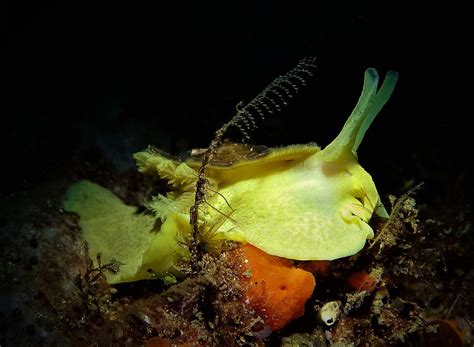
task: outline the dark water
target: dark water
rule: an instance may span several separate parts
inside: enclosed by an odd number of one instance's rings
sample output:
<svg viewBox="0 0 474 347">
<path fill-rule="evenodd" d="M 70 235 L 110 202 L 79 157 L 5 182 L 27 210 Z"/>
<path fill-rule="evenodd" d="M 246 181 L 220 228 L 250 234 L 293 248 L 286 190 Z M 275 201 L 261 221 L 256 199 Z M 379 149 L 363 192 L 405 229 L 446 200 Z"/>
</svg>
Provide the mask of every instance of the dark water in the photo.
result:
<svg viewBox="0 0 474 347">
<path fill-rule="evenodd" d="M 384 169 L 372 164 L 382 160 L 389 171 L 405 166 L 414 171 L 414 160 L 422 161 L 434 153 L 441 160 L 433 170 L 446 170 L 447 180 L 450 174 L 457 176 L 464 170 L 468 144 L 468 130 L 464 117 L 469 114 L 467 89 L 459 86 L 468 72 L 464 29 L 466 25 L 460 9 L 453 8 L 392 5 L 386 7 L 371 1 L 348 5 L 320 4 L 311 9 L 305 5 L 277 6 L 265 1 L 248 7 L 233 5 L 222 6 L 200 5 L 168 8 L 109 4 L 74 5 L 52 1 L 46 4 L 10 2 L 8 14 L 7 86 L 6 103 L 2 105 L 4 159 L 10 169 L 4 172 L 8 178 L 4 189 L 11 191 L 26 181 L 36 182 L 76 151 L 95 145 L 109 153 L 120 168 L 131 167 L 130 154 L 151 143 L 177 154 L 194 147 L 206 146 L 213 131 L 233 115 L 235 105 L 241 100 L 249 100 L 276 76 L 289 70 L 304 56 L 317 56 L 319 67 L 311 84 L 284 112 L 264 122 L 252 137 L 255 144 L 276 145 L 314 141 L 324 146 L 336 135 L 355 104 L 361 89 L 364 69 L 374 66 L 383 75 L 388 68 L 400 71 L 400 82 L 391 100 L 368 134 L 360 151 L 361 160 L 378 176 Z M 35 167 L 34 174 L 29 173 L 29 167 Z"/>
</svg>

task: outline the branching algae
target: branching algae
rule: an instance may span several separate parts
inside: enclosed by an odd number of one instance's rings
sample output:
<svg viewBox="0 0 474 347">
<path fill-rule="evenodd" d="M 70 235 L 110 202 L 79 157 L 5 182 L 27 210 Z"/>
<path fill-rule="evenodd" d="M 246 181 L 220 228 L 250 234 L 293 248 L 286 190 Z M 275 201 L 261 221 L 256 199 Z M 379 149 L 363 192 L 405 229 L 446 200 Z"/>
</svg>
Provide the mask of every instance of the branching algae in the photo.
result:
<svg viewBox="0 0 474 347">
<path fill-rule="evenodd" d="M 278 78 L 251 102 L 237 111 L 237 115 L 216 133 L 216 137 L 207 150 L 183 161 L 175 159 L 157 150 L 150 148 L 134 155 L 140 172 L 168 182 L 171 191 L 164 195 L 158 195 L 148 200 L 147 207 L 152 214 L 138 214 L 136 208 L 125 205 L 109 191 L 87 181 L 78 182 L 68 190 L 64 204 L 66 210 L 80 214 L 84 239 L 88 242 L 92 254 L 101 252 L 104 263 L 114 259 L 124 264 L 118 273 L 108 275 L 108 282 L 113 283 L 150 278 L 150 273 L 177 274 L 174 266 L 178 260 L 191 256 L 197 243 L 202 244 L 211 240 L 230 240 L 249 243 L 270 254 L 296 260 L 331 260 L 355 254 L 364 247 L 366 240 L 374 237 L 374 232 L 368 223 L 374 213 L 381 217 L 388 217 L 371 176 L 358 164 L 357 151 L 369 126 L 392 94 L 399 75 L 393 71 L 388 72 L 382 85 L 378 90 L 378 75 L 375 69 L 366 69 L 362 93 L 355 108 L 338 136 L 323 149 L 314 144 L 290 146 L 270 149 L 262 146 L 253 147 L 243 144 L 221 143 L 221 138 L 229 126 L 251 125 L 255 121 L 252 115 L 273 111 L 304 82 L 305 73 L 309 74 L 314 62 L 305 60 L 286 75 Z"/>
</svg>

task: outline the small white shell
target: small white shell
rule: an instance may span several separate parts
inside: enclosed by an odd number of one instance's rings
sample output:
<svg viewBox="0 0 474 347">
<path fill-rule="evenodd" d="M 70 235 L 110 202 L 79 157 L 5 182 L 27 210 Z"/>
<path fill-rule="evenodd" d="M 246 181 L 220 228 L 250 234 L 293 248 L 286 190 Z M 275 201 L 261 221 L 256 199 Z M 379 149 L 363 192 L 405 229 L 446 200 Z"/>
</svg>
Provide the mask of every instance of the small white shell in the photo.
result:
<svg viewBox="0 0 474 347">
<path fill-rule="evenodd" d="M 324 304 L 321 308 L 319 312 L 319 317 L 322 322 L 328 326 L 330 326 L 334 324 L 340 312 L 340 303 L 337 301 L 332 301 Z"/>
</svg>

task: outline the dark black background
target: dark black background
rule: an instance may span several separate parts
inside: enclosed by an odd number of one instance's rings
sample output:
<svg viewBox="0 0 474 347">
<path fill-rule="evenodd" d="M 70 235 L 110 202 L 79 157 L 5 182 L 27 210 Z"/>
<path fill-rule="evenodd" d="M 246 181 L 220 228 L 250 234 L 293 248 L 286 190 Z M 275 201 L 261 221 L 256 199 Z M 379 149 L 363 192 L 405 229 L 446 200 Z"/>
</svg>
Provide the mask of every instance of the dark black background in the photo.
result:
<svg viewBox="0 0 474 347">
<path fill-rule="evenodd" d="M 467 126 L 466 117 L 471 117 L 467 50 L 469 43 L 464 9 L 444 4 L 402 4 L 397 1 L 358 1 L 294 2 L 278 5 L 270 1 L 209 3 L 205 2 L 129 2 L 9 1 L 7 12 L 7 63 L 3 65 L 5 71 L 6 101 L 2 106 L 2 116 L 3 190 L 8 193 L 37 185 L 53 172 L 58 172 L 78 152 L 95 146 L 106 152 L 120 169 L 131 167 L 131 153 L 152 143 L 175 154 L 182 154 L 186 148 L 207 146 L 214 130 L 231 117 L 238 101 L 251 99 L 275 77 L 289 70 L 304 56 L 317 56 L 319 66 L 311 85 L 282 113 L 264 122 L 252 136 L 252 141 L 259 144 L 278 145 L 315 141 L 323 147 L 336 136 L 355 104 L 361 90 L 364 70 L 368 67 L 376 67 L 382 76 L 389 68 L 400 72 L 400 80 L 392 99 L 372 126 L 359 150 L 360 161 L 378 182 L 383 179 L 387 184 L 380 189 L 385 193 L 394 193 L 408 180 L 422 181 L 436 176 L 429 189 L 437 189 L 437 185 L 451 185 L 454 178 L 470 173 L 472 127 Z"/>
</svg>

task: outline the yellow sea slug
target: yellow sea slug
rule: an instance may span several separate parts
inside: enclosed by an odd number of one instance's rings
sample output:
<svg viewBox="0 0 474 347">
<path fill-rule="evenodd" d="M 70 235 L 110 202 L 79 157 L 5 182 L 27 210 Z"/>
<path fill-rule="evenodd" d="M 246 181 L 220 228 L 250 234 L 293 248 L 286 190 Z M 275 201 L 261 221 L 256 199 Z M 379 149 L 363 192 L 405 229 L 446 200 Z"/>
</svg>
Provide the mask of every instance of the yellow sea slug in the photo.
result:
<svg viewBox="0 0 474 347">
<path fill-rule="evenodd" d="M 203 232 L 213 233 L 213 238 L 247 242 L 272 255 L 298 260 L 331 260 L 355 254 L 363 248 L 367 239 L 373 238 L 374 232 L 368 223 L 374 213 L 382 217 L 388 217 L 371 176 L 358 163 L 357 150 L 370 124 L 388 100 L 396 85 L 398 74 L 392 70 L 388 72 L 382 86 L 378 89 L 378 75 L 375 69 L 366 69 L 362 93 L 356 106 L 337 137 L 323 149 L 314 144 L 298 145 L 269 149 L 261 146 L 253 147 L 247 145 L 226 143 L 217 148 L 216 154 L 205 168 L 207 184 L 205 202 L 200 208 L 198 223 Z M 196 183 L 201 162 L 198 156 L 182 161 L 173 159 L 158 150 L 149 149 L 134 155 L 140 172 L 168 181 L 171 190 L 166 196 L 158 195 L 149 201 L 148 207 L 166 228 L 167 234 L 189 239 L 191 226 L 189 222 L 190 210 L 194 203 Z M 116 281 L 128 281 L 142 278 L 146 272 L 143 267 L 155 268 L 159 273 L 164 271 L 158 252 L 167 252 L 157 241 L 161 232 L 151 229 L 145 238 L 141 229 L 140 245 L 132 241 L 128 250 L 107 249 L 109 258 L 121 253 L 120 263 L 134 262 L 133 271 Z M 92 234 L 90 230 L 83 233 L 86 239 L 97 252 L 108 244 L 126 248 L 126 244 L 109 238 L 120 238 L 121 234 L 104 233 L 97 227 Z M 133 230 L 128 230 L 126 238 L 133 239 Z M 137 257 L 146 260 L 146 264 L 137 264 Z M 80 208 L 68 208 L 82 216 Z M 168 248 L 171 237 L 167 237 Z"/>
</svg>

